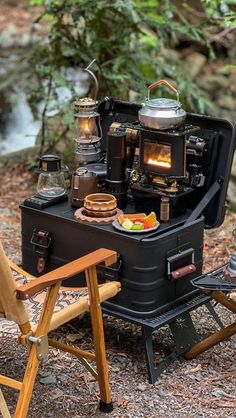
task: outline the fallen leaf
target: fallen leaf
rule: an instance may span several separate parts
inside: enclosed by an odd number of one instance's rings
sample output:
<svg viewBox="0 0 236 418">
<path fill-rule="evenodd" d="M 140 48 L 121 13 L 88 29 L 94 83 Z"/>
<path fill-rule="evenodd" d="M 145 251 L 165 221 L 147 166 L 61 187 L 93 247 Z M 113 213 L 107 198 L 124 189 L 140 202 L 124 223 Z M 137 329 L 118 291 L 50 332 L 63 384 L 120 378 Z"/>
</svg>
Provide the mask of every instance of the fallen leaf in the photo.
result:
<svg viewBox="0 0 236 418">
<path fill-rule="evenodd" d="M 191 374 L 193 374 L 201 370 L 202 368 L 201 364 L 198 364 L 197 366 L 191 369 L 186 370 L 184 374 L 186 375 Z"/>
<path fill-rule="evenodd" d="M 124 398 L 122 394 L 120 393 L 118 393 L 116 402 L 118 407 L 125 406 L 127 406 L 128 402 L 128 400 Z"/>
</svg>

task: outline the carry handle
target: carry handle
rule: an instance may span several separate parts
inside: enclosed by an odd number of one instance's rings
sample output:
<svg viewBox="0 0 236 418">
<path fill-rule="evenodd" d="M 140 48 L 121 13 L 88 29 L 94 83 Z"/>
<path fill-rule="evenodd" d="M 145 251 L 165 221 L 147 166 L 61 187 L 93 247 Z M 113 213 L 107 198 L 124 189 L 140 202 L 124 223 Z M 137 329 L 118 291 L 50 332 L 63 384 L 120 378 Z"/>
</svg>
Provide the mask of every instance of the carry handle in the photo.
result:
<svg viewBox="0 0 236 418">
<path fill-rule="evenodd" d="M 156 87 L 157 87 L 162 84 L 169 88 L 170 90 L 176 94 L 177 100 L 178 102 L 179 100 L 179 93 L 175 87 L 171 85 L 168 81 L 164 80 L 161 80 L 157 81 L 148 86 L 148 90 L 147 99 L 148 101 L 150 98 L 150 91 Z"/>
<path fill-rule="evenodd" d="M 194 257 L 194 248 L 190 247 L 192 248 L 187 248 L 186 250 L 180 251 L 176 254 L 169 257 L 167 257 L 167 275 L 171 280 L 175 280 L 184 277 L 189 274 L 193 273 L 196 269 Z M 183 265 L 181 267 L 181 264 L 185 264 Z M 176 264 L 177 261 L 177 266 Z"/>
<path fill-rule="evenodd" d="M 170 275 L 172 279 L 173 280 L 177 280 L 188 275 L 194 273 L 192 272 L 196 272 L 196 266 L 194 264 L 190 264 L 185 266 L 175 270 L 176 271 L 171 271 Z"/>
<path fill-rule="evenodd" d="M 117 260 L 116 267 L 113 266 L 115 265 L 103 266 L 105 265 L 100 265 L 98 266 L 100 270 L 102 270 L 103 273 L 106 278 L 107 276 L 109 280 L 117 280 L 119 276 L 123 262 L 122 261 L 121 255 L 117 253 Z"/>
</svg>

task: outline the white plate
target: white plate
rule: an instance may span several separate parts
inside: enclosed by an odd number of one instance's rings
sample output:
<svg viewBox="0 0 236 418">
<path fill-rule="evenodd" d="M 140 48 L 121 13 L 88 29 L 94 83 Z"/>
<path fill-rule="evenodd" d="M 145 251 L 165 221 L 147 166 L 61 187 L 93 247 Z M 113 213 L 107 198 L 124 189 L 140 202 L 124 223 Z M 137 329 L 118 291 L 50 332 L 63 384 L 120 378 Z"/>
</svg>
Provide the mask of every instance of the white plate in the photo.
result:
<svg viewBox="0 0 236 418">
<path fill-rule="evenodd" d="M 136 234 L 144 233 L 148 233 L 152 231 L 155 231 L 159 226 L 160 224 L 157 220 L 155 226 L 147 229 L 137 230 L 129 230 L 122 227 L 117 220 L 116 220 L 112 222 L 113 227 L 119 231 L 122 232 Z"/>
</svg>

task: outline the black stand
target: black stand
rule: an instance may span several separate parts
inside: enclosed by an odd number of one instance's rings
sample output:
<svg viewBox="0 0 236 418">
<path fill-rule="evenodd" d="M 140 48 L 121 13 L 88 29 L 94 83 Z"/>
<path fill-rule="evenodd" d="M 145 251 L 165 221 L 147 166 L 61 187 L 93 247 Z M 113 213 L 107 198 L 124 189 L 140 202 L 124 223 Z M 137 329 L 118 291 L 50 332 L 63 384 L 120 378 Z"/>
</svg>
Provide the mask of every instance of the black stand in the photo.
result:
<svg viewBox="0 0 236 418">
<path fill-rule="evenodd" d="M 209 302 L 211 298 L 204 294 L 202 294 L 185 303 L 180 306 L 153 318 L 136 318 L 114 310 L 105 303 L 103 307 L 103 312 L 109 315 L 120 318 L 137 325 L 141 326 L 142 330 L 143 339 L 149 383 L 154 384 L 162 372 L 182 354 L 188 350 L 193 345 L 198 342 L 201 338 L 196 331 L 189 312 L 204 304 L 220 327 L 224 327 L 211 304 Z M 175 349 L 157 365 L 155 365 L 153 345 L 152 335 L 154 331 L 167 324 L 170 326 L 175 345 Z"/>
</svg>

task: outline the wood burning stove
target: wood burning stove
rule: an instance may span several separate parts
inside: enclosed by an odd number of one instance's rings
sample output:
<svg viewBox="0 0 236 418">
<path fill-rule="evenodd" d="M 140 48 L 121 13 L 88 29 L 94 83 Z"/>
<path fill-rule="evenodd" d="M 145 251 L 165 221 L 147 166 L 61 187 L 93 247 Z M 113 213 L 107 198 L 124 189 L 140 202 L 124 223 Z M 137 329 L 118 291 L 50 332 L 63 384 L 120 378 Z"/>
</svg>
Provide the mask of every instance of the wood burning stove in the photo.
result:
<svg viewBox="0 0 236 418">
<path fill-rule="evenodd" d="M 212 170 L 216 163 L 216 156 L 217 150 L 220 146 L 220 133 L 218 129 L 204 127 L 202 130 L 199 124 L 199 115 L 197 119 L 190 119 L 189 113 L 185 123 L 178 127 L 164 130 L 146 128 L 140 124 L 136 119 L 132 123 L 127 120 L 121 123 L 116 120 L 108 126 L 108 133 L 112 132 L 121 133 L 126 136 L 127 145 L 130 157 L 127 158 L 127 169 L 130 173 L 130 187 L 134 200 L 136 210 L 144 211 L 154 211 L 160 216 L 161 201 L 165 198 L 169 201 L 169 212 L 171 218 L 194 208 L 209 186 L 213 177 Z"/>
<path fill-rule="evenodd" d="M 189 172 L 186 171 L 187 158 L 187 142 L 191 136 L 197 132 L 200 128 L 192 126 L 185 126 L 178 129 L 168 131 L 150 130 L 141 127 L 139 134 L 139 177 L 136 172 L 132 172 L 131 177 L 134 181 L 131 187 L 133 193 L 137 208 L 144 210 L 143 201 L 145 202 L 148 197 L 149 201 L 148 209 L 156 211 L 160 214 L 160 199 L 164 196 L 169 198 L 171 203 L 171 213 L 173 217 L 177 214 L 173 210 L 176 205 L 177 200 L 180 201 L 180 199 L 193 191 L 192 187 L 188 182 L 188 178 Z M 138 182 L 134 180 L 134 176 L 138 178 Z M 154 199 L 152 205 L 150 199 Z M 175 197 L 175 203 L 172 202 Z"/>
<path fill-rule="evenodd" d="M 108 135 L 113 131 L 121 132 L 122 145 L 126 137 L 126 167 L 127 179 L 121 179 L 128 183 L 126 212 L 135 212 L 141 208 L 146 212 L 153 209 L 159 216 L 162 197 L 170 200 L 170 218 L 155 231 L 142 234 L 126 234 L 116 230 L 110 225 L 90 224 L 78 221 L 74 217 L 74 210 L 70 205 L 69 201 L 41 210 L 21 205 L 22 217 L 22 257 L 23 267 L 33 274 L 38 275 L 37 267 L 39 258 L 45 258 L 45 272 L 102 246 L 118 251 L 120 255 L 119 263 L 103 272 L 106 278 L 120 280 L 123 290 L 112 299 L 104 304 L 104 311 L 114 316 L 133 322 L 142 327 L 150 382 L 154 382 L 161 371 L 182 352 L 186 350 L 197 338 L 189 312 L 210 299 L 191 285 L 191 280 L 202 275 L 204 228 L 218 227 L 223 221 L 225 214 L 225 200 L 235 145 L 235 126 L 227 121 L 201 115 L 187 114 L 184 126 L 163 130 L 153 129 L 141 126 L 138 120 L 139 105 L 106 98 L 100 105 L 98 111 L 101 117 L 102 132 L 101 147 L 102 153 L 106 155 Z M 164 324 L 169 324 L 177 347 L 168 359 L 159 367 L 154 367 L 152 340 L 152 332 Z M 47 231 L 49 241 L 37 246 L 37 231 Z M 72 286 L 82 284 L 83 278 L 77 277 L 70 282 Z M 181 321 L 185 322 L 185 328 L 178 325 Z"/>
<path fill-rule="evenodd" d="M 154 131 L 142 129 L 140 132 L 140 170 L 143 170 L 147 175 L 151 175 L 155 178 L 162 177 L 165 181 L 165 185 L 168 186 L 168 181 L 174 179 L 182 179 L 186 177 L 186 139 L 190 134 L 193 129 L 188 128 L 183 131 Z M 160 181 L 160 185 L 164 186 L 164 181 Z M 157 179 L 156 183 L 158 183 Z"/>
</svg>

